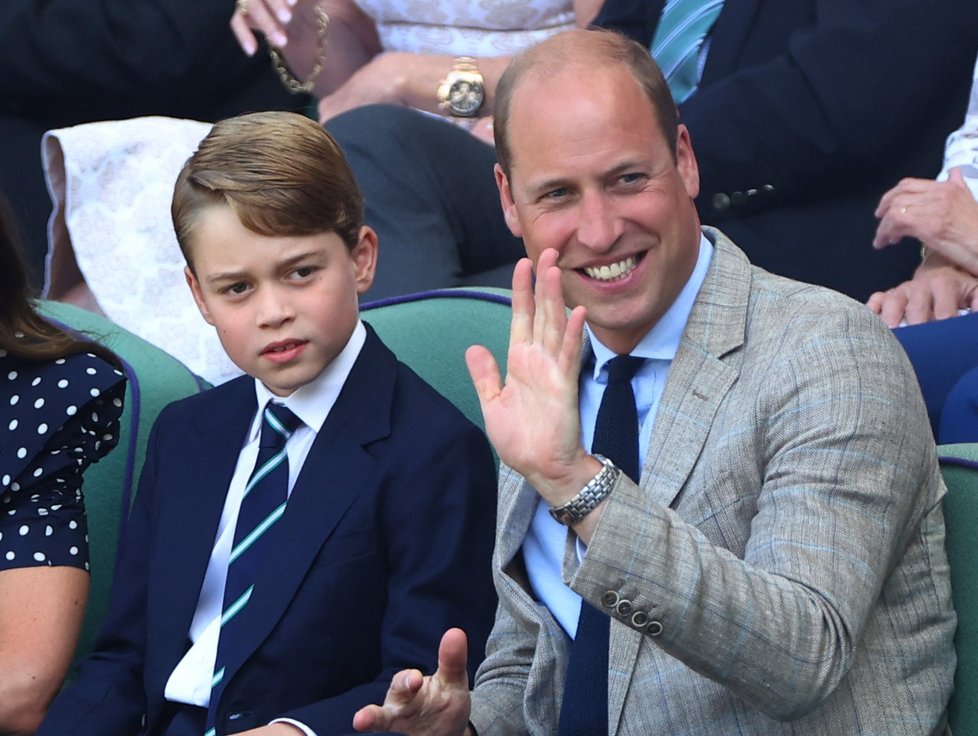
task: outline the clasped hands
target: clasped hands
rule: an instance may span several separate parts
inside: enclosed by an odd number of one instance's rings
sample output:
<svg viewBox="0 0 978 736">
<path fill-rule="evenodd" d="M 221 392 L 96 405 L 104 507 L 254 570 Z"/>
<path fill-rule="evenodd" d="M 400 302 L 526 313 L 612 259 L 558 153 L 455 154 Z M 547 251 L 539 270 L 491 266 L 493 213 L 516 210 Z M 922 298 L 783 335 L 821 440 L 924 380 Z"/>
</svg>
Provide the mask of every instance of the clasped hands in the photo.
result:
<svg viewBox="0 0 978 736">
<path fill-rule="evenodd" d="M 563 298 L 556 251 L 547 248 L 540 256 L 535 287 L 530 259 L 521 259 L 513 275 L 513 311 L 505 383 L 493 355 L 483 346 L 471 346 L 466 353 L 466 362 L 483 411 L 487 434 L 503 462 L 524 476 L 549 505 L 560 505 L 575 495 L 601 468 L 600 462 L 586 453 L 582 445 L 578 403 L 578 381 L 585 309 L 577 306 L 568 316 Z M 455 736 L 466 733 L 471 704 L 466 669 L 466 636 L 459 629 L 451 629 L 442 637 L 436 673 L 426 677 L 416 670 L 405 670 L 394 676 L 383 706 L 369 705 L 356 713 L 353 724 L 357 731 L 399 731 L 415 736 Z"/>
<path fill-rule="evenodd" d="M 872 294 L 867 305 L 882 317 L 889 326 L 894 327 L 904 321 L 911 324 L 954 316 L 961 309 L 978 310 L 978 205 L 968 187 L 959 168 L 953 168 L 946 183 L 922 179 L 905 179 L 883 196 L 875 214 L 880 220 L 873 244 L 875 248 L 883 248 L 898 242 L 905 237 L 916 238 L 927 247 L 928 254 L 911 279 L 889 290 Z"/>
</svg>

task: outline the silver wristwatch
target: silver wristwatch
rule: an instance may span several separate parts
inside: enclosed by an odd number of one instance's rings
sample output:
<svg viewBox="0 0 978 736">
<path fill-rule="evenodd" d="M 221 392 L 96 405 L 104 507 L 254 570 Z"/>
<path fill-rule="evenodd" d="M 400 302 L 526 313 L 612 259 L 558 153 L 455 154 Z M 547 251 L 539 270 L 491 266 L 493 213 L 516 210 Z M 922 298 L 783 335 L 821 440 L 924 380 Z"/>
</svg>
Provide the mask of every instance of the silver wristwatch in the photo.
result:
<svg viewBox="0 0 978 736">
<path fill-rule="evenodd" d="M 580 521 L 603 501 L 610 494 L 622 473 L 609 459 L 599 454 L 593 455 L 602 462 L 602 468 L 585 486 L 580 492 L 569 501 L 561 506 L 549 508 L 549 512 L 556 521 L 564 525 L 569 526 Z"/>
</svg>

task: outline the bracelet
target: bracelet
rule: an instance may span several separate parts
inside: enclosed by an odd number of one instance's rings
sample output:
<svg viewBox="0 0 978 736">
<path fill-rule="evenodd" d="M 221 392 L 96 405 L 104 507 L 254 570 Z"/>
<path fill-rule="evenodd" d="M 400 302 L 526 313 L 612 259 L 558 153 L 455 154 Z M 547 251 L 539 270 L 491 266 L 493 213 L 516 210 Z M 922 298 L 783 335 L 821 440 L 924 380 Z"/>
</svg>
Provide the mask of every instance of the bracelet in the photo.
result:
<svg viewBox="0 0 978 736">
<path fill-rule="evenodd" d="M 550 515 L 559 523 L 568 526 L 577 523 L 593 510 L 611 493 L 621 474 L 621 470 L 616 467 L 609 459 L 599 454 L 594 454 L 596 458 L 602 462 L 602 469 L 585 486 L 576 496 L 563 505 L 549 508 Z"/>
<path fill-rule="evenodd" d="M 326 34 L 330 21 L 328 14 L 318 4 L 314 10 L 317 22 L 317 55 L 315 63 L 308 77 L 304 82 L 300 82 L 289 70 L 279 50 L 270 44 L 268 46 L 268 52 L 271 59 L 272 65 L 284 87 L 292 94 L 307 93 L 312 91 L 316 80 L 323 69 L 327 46 Z"/>
</svg>

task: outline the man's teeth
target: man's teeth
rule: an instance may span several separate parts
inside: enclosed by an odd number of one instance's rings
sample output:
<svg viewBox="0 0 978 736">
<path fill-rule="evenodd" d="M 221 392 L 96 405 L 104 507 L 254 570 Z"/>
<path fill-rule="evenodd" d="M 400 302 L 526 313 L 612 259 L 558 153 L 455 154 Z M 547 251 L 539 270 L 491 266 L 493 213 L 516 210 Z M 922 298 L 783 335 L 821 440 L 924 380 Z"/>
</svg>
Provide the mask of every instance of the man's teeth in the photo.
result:
<svg viewBox="0 0 978 736">
<path fill-rule="evenodd" d="M 632 256 L 618 262 L 598 267 L 586 267 L 583 269 L 590 278 L 604 281 L 608 281 L 620 278 L 628 274 L 635 268 L 637 261 L 636 257 Z"/>
<path fill-rule="evenodd" d="M 290 343 L 285 345 L 273 348 L 271 352 L 282 352 L 286 350 L 291 349 L 295 347 L 295 343 Z"/>
</svg>

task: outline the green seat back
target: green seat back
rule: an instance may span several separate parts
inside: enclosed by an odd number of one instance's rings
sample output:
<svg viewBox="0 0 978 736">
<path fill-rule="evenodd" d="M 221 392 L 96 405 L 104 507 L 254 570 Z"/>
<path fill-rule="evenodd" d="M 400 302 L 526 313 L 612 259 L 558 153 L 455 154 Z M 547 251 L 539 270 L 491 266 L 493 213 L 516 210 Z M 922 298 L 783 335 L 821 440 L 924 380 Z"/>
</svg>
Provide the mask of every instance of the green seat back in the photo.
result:
<svg viewBox="0 0 978 736">
<path fill-rule="evenodd" d="M 120 521 L 128 512 L 145 456 L 147 440 L 154 421 L 162 408 L 173 401 L 202 390 L 208 386 L 172 356 L 102 317 L 66 304 L 47 301 L 39 303 L 40 311 L 54 322 L 86 335 L 114 351 L 122 361 L 128 380 L 124 410 L 121 420 L 120 443 L 111 453 L 85 472 L 84 489 L 88 517 L 91 566 L 91 585 L 85 620 L 75 657 L 80 658 L 90 651 L 107 606 L 112 581 Z"/>
<path fill-rule="evenodd" d="M 362 310 L 363 320 L 372 325 L 380 337 L 395 355 L 459 408 L 473 422 L 484 429 L 481 410 L 465 364 L 464 353 L 470 345 L 479 344 L 488 348 L 495 356 L 501 371 L 505 375 L 511 313 L 510 291 L 501 289 L 483 288 L 478 289 L 459 288 L 434 291 L 365 304 Z"/>
<path fill-rule="evenodd" d="M 954 690 L 949 709 L 949 721 L 954 736 L 978 735 L 978 554 L 975 549 L 975 533 L 978 528 L 978 444 L 958 444 L 939 446 L 943 476 L 949 491 L 943 503 L 947 530 L 946 546 L 949 562 L 954 604 L 958 617 L 958 626 L 955 638 L 957 661 Z"/>
</svg>

